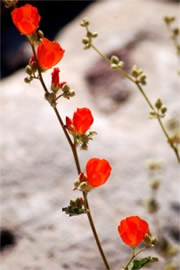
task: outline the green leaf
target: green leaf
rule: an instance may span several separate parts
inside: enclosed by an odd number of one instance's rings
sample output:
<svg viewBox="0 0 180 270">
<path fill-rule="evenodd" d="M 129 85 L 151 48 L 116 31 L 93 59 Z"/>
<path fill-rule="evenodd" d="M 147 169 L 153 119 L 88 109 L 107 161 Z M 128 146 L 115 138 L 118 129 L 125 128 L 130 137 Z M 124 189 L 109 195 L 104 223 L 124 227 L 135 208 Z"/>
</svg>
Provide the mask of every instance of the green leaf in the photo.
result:
<svg viewBox="0 0 180 270">
<path fill-rule="evenodd" d="M 131 263 L 129 265 L 125 270 L 137 270 L 142 268 L 148 264 L 154 262 L 158 261 L 158 258 L 149 256 L 150 257 L 146 257 L 138 260 L 135 260 Z"/>
</svg>

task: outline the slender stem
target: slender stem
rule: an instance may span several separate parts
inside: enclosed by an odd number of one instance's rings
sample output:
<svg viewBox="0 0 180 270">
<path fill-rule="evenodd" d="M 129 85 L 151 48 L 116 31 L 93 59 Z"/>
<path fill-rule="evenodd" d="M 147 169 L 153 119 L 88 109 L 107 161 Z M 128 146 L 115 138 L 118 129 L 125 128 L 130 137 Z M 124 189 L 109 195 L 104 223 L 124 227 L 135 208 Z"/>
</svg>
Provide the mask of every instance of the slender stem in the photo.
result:
<svg viewBox="0 0 180 270">
<path fill-rule="evenodd" d="M 135 79 L 131 76 L 125 71 L 120 68 L 118 68 L 117 71 L 118 71 L 132 82 L 135 84 L 145 99 L 151 110 L 156 111 L 154 107 L 145 93 L 142 88 L 138 81 L 134 80 Z M 175 153 L 176 156 L 179 163 L 180 163 L 180 156 L 178 150 L 178 148 L 172 143 L 168 134 L 161 120 L 159 115 L 157 113 L 156 117 L 158 121 L 163 132 L 167 139 L 169 144 Z M 106 62 L 110 64 L 111 62 L 111 60 L 103 54 L 100 50 L 96 48 L 92 43 L 91 41 L 91 46 Z"/>
<path fill-rule="evenodd" d="M 92 231 L 97 245 L 101 256 L 105 266 L 107 270 L 111 270 L 105 255 L 99 239 L 96 230 L 91 213 L 87 197 L 87 195 L 84 191 L 83 193 L 82 191 L 84 199 L 84 203 L 90 226 Z M 81 169 L 76 147 L 75 140 L 73 143 L 65 127 L 61 117 L 57 108 L 55 107 L 53 107 L 53 109 L 64 133 L 67 140 L 71 148 L 75 163 L 78 174 L 82 173 L 81 172 Z M 45 92 L 45 93 L 49 93 L 49 92 L 45 84 L 41 73 L 41 69 L 38 62 L 35 49 L 34 44 L 33 45 L 28 37 L 29 42 L 30 42 L 35 59 L 36 60 L 39 77 L 39 79 L 42 85 Z"/>
<path fill-rule="evenodd" d="M 127 268 L 129 265 L 138 254 L 139 256 L 139 254 L 147 249 L 147 247 L 145 247 L 139 250 L 140 251 L 135 252 L 135 248 L 132 249 L 132 255 L 130 259 L 127 264 L 122 268 L 125 270 L 127 270 Z"/>
<path fill-rule="evenodd" d="M 154 107 L 145 93 L 139 83 L 140 82 L 135 82 L 136 85 L 143 96 L 151 109 L 154 111 L 155 111 L 155 108 Z"/>
<path fill-rule="evenodd" d="M 106 62 L 110 64 L 111 62 L 111 60 L 107 57 L 100 51 L 96 48 L 98 47 L 93 46 L 95 45 L 91 43 L 91 47 L 103 58 Z M 120 73 L 131 81 L 134 82 L 134 79 L 126 72 L 120 68 L 116 69 L 118 72 L 120 72 Z"/>
<path fill-rule="evenodd" d="M 103 250 L 97 234 L 95 226 L 93 220 L 90 210 L 90 209 L 87 197 L 87 193 L 85 192 L 83 192 L 84 201 L 85 203 L 85 207 L 87 211 L 87 214 L 90 225 L 97 245 L 103 261 L 105 266 L 106 266 L 106 269 L 109 270 L 111 269 L 106 257 Z"/>
</svg>

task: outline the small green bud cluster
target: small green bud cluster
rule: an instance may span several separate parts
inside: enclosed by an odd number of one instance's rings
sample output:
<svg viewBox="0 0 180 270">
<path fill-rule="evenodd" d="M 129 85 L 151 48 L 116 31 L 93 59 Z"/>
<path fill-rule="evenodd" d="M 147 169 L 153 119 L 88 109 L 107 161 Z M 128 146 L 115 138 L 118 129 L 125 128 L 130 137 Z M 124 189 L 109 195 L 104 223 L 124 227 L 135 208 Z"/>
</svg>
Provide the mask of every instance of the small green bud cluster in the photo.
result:
<svg viewBox="0 0 180 270">
<path fill-rule="evenodd" d="M 82 42 L 84 45 L 84 49 L 88 49 L 90 48 L 92 43 L 92 39 L 96 38 L 98 35 L 98 33 L 96 32 L 92 32 L 88 29 L 89 23 L 90 25 L 88 18 L 86 18 L 88 17 L 84 18 L 82 22 L 81 21 L 80 26 L 85 27 L 87 31 L 86 36 L 83 37 Z"/>
<path fill-rule="evenodd" d="M 93 131 L 91 131 L 87 134 L 75 134 L 74 138 L 75 140 L 76 145 L 79 145 L 82 150 L 88 150 L 88 146 L 89 140 L 93 140 L 93 136 L 97 135 L 97 132 Z"/>
<path fill-rule="evenodd" d="M 160 171 L 163 167 L 164 165 L 162 161 L 161 160 L 151 159 L 153 160 L 148 160 L 146 164 L 147 169 L 150 171 Z"/>
<path fill-rule="evenodd" d="M 180 36 L 180 28 L 176 27 L 173 27 L 172 24 L 176 19 L 174 16 L 165 16 L 164 19 L 165 22 L 169 31 L 170 35 L 170 37 L 173 41 L 176 48 L 177 55 L 180 56 L 180 45 L 178 41 L 178 37 Z"/>
<path fill-rule="evenodd" d="M 86 16 L 80 24 L 80 26 L 84 27 L 88 27 L 89 25 L 89 20 Z"/>
<path fill-rule="evenodd" d="M 74 200 L 72 198 L 70 201 L 69 206 L 62 208 L 62 212 L 63 211 L 70 216 L 80 215 L 81 214 L 86 213 L 86 211 L 84 207 L 84 202 L 83 198 L 78 198 Z"/>
<path fill-rule="evenodd" d="M 159 205 L 156 199 L 152 198 L 151 198 L 147 200 L 146 203 L 146 207 L 149 213 L 154 213 L 158 211 L 159 209 Z"/>
<path fill-rule="evenodd" d="M 73 89 L 72 90 L 68 84 L 64 84 L 62 88 L 63 93 L 63 97 L 67 99 L 71 99 L 69 98 L 75 96 L 75 91 Z"/>
<path fill-rule="evenodd" d="M 161 114 L 159 116 L 161 117 L 165 117 L 165 113 L 167 112 L 167 107 L 163 105 L 162 101 L 160 100 L 162 99 L 157 99 L 156 103 L 155 101 L 155 106 L 158 111 L 160 111 Z"/>
<path fill-rule="evenodd" d="M 158 241 L 157 237 L 151 235 L 151 233 L 149 233 L 145 235 L 145 237 L 144 241 L 147 247 L 152 248 L 155 246 Z"/>
<path fill-rule="evenodd" d="M 158 111 L 152 110 L 150 112 L 150 116 L 154 118 L 159 117 L 164 118 L 167 111 L 167 107 L 163 105 L 162 101 L 160 100 L 162 99 L 157 99 L 155 103 L 155 107 L 157 110 Z"/>
<path fill-rule="evenodd" d="M 15 7 L 17 3 L 19 0 L 3 0 L 4 4 L 5 4 L 5 8 L 8 8 Z"/>
<path fill-rule="evenodd" d="M 88 193 L 88 192 L 92 190 L 92 188 L 87 182 L 86 174 L 85 176 L 84 173 L 81 173 L 78 178 L 74 181 L 74 186 L 73 190 L 77 190 Z"/>
<path fill-rule="evenodd" d="M 50 104 L 53 108 L 55 108 L 57 104 L 56 101 L 56 94 L 54 92 L 48 93 L 50 92 L 46 93 L 45 94 L 45 98 Z"/>
<path fill-rule="evenodd" d="M 165 23 L 168 24 L 169 24 L 175 21 L 175 17 L 173 16 L 165 16 L 164 19 Z"/>
<path fill-rule="evenodd" d="M 153 191 L 157 191 L 159 189 L 160 185 L 160 180 L 157 178 L 155 178 L 150 181 L 150 186 Z"/>
<path fill-rule="evenodd" d="M 26 82 L 24 83 L 30 83 L 34 78 L 38 79 L 39 78 L 38 75 L 36 77 L 37 65 L 36 61 L 34 57 L 34 56 L 29 60 L 29 64 L 26 66 L 25 71 L 27 73 L 28 77 L 25 77 L 24 81 Z"/>
<path fill-rule="evenodd" d="M 142 85 L 146 85 L 146 80 L 147 76 L 146 75 L 141 68 L 140 68 L 135 65 L 132 67 L 131 73 L 134 78 L 135 78 L 136 82 L 141 84 Z"/>
<path fill-rule="evenodd" d="M 121 60 L 116 56 L 113 55 L 110 60 L 111 68 L 114 69 L 119 69 L 123 68 L 124 64 L 124 62 L 123 61 L 119 61 Z"/>
<path fill-rule="evenodd" d="M 41 30 L 37 30 L 39 31 L 32 33 L 29 37 L 31 42 L 33 43 L 40 44 L 42 41 L 43 36 L 44 38 L 44 34 Z"/>
</svg>

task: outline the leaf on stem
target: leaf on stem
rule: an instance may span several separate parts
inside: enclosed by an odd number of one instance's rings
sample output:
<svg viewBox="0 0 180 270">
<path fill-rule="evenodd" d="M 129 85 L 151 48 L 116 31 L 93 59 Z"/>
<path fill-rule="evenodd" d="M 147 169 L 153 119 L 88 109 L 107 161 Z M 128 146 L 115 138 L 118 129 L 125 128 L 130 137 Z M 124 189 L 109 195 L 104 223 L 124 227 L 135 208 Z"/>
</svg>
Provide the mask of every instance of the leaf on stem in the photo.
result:
<svg viewBox="0 0 180 270">
<path fill-rule="evenodd" d="M 158 258 L 149 256 L 150 257 L 146 257 L 138 260 L 135 260 L 129 264 L 129 266 L 124 270 L 137 270 L 142 268 L 148 264 L 153 262 L 157 262 L 158 260 Z"/>
</svg>

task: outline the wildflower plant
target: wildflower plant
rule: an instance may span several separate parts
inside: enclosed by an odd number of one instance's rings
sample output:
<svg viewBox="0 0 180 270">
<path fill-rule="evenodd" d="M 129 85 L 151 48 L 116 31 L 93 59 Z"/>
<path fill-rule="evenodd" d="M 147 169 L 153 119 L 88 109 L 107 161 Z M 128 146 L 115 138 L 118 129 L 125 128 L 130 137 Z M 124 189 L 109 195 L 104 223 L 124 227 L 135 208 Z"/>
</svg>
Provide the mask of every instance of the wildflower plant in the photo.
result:
<svg viewBox="0 0 180 270">
<path fill-rule="evenodd" d="M 16 8 L 17 0 L 4 0 L 5 6 L 14 8 L 11 13 L 12 21 L 22 35 L 26 36 L 32 49 L 32 55 L 25 70 L 26 74 L 25 83 L 30 83 L 35 79 L 39 80 L 42 86 L 46 99 L 52 108 L 57 118 L 59 123 L 72 152 L 77 172 L 77 177 L 74 181 L 73 186 L 73 190 L 82 192 L 82 196 L 70 201 L 68 206 L 61 209 L 70 216 L 86 215 L 104 265 L 104 269 L 108 270 L 112 270 L 101 243 L 92 217 L 88 199 L 88 194 L 106 183 L 110 178 L 112 167 L 108 160 L 101 157 L 94 157 L 88 160 L 84 169 L 82 171 L 78 153 L 78 146 L 83 150 L 87 150 L 89 142 L 97 134 L 96 131 L 89 131 L 93 123 L 94 119 L 93 115 L 90 109 L 85 107 L 76 109 L 72 117 L 68 116 L 63 120 L 58 108 L 58 104 L 62 98 L 69 99 L 75 95 L 75 91 L 65 82 L 61 82 L 59 74 L 60 72 L 59 68 L 54 66 L 60 62 L 65 52 L 59 43 L 47 39 L 41 30 L 38 30 L 41 18 L 36 7 L 29 4 Z M 153 248 L 157 241 L 156 237 L 152 236 L 149 225 L 146 221 L 135 215 L 121 220 L 117 228 L 117 232 L 124 243 L 130 247 L 132 251 L 129 261 L 122 268 L 122 270 L 137 270 L 142 268 L 148 264 L 157 261 L 157 258 L 150 256 L 138 259 L 137 256 L 145 250 Z M 137 86 L 149 105 L 151 110 L 151 116 L 157 119 L 170 145 L 174 151 L 179 161 L 179 155 L 177 147 L 171 141 L 162 123 L 162 119 L 165 115 L 167 109 L 163 104 L 159 98 L 153 106 L 141 87 L 146 84 L 146 76 L 140 68 L 135 66 L 132 69 L 131 74 L 126 73 L 123 69 L 123 63 L 117 56 L 112 56 L 110 60 L 100 52 L 93 44 L 93 39 L 97 37 L 97 33 L 90 32 L 88 27 L 90 22 L 85 18 L 81 24 L 87 31 L 86 35 L 83 39 L 84 49 L 92 48 L 109 63 L 111 68 L 120 72 Z M 51 85 L 50 90 L 46 85 L 43 78 L 43 72 L 54 67 L 51 76 Z M 143 242 L 143 246 L 139 247 Z"/>
</svg>

